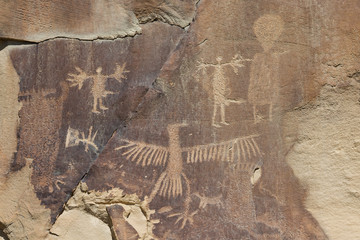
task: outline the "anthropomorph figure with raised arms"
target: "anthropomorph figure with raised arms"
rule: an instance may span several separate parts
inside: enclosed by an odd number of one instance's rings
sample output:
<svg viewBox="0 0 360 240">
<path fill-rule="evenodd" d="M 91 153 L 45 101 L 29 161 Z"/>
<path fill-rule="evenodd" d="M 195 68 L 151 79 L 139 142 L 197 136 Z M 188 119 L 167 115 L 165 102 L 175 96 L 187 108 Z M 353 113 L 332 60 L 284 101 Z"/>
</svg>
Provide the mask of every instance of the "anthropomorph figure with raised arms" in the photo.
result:
<svg viewBox="0 0 360 240">
<path fill-rule="evenodd" d="M 93 107 L 92 112 L 99 115 L 98 106 L 100 110 L 107 110 L 108 108 L 104 106 L 103 102 L 103 98 L 110 94 L 115 94 L 114 92 L 106 90 L 106 81 L 111 78 L 115 79 L 120 83 L 126 78 L 124 74 L 130 72 L 125 69 L 126 63 L 116 66 L 115 73 L 110 75 L 103 75 L 101 66 L 96 69 L 96 74 L 92 74 L 88 75 L 83 70 L 78 67 L 74 67 L 78 73 L 74 74 L 70 73 L 67 81 L 72 82 L 71 87 L 78 86 L 79 91 L 83 86 L 84 82 L 88 79 L 92 79 L 92 83 L 91 92 L 93 96 Z"/>
<path fill-rule="evenodd" d="M 228 83 L 225 74 L 225 67 L 230 66 L 237 75 L 238 69 L 245 66 L 243 63 L 247 61 L 251 61 L 250 59 L 246 59 L 236 54 L 230 62 L 222 62 L 223 58 L 220 56 L 216 58 L 217 64 L 209 63 L 204 63 L 203 60 L 198 64 L 197 68 L 204 76 L 209 68 L 213 68 L 214 70 L 211 81 L 212 85 L 212 90 L 211 94 L 213 95 L 213 102 L 214 100 L 213 107 L 214 105 L 212 120 L 212 125 L 216 127 L 220 127 L 220 124 L 228 125 L 225 118 L 225 107 L 229 105 L 230 103 L 237 104 L 245 103 L 246 101 L 243 99 L 232 99 L 228 96 L 230 91 L 228 87 Z M 220 110 L 220 122 L 216 121 L 218 114 L 218 110 Z"/>
</svg>

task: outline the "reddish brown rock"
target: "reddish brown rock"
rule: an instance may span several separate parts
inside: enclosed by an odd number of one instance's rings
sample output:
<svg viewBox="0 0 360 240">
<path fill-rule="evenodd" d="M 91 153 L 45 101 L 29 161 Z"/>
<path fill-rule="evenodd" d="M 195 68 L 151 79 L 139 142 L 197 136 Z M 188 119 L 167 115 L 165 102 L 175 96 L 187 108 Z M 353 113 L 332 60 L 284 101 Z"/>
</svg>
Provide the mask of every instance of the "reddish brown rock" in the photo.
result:
<svg viewBox="0 0 360 240">
<path fill-rule="evenodd" d="M 24 42 L 0 41 L 0 78 L 1 82 L 0 107 L 0 238 L 29 239 L 95 238 L 103 234 L 103 238 L 130 239 L 357 239 L 358 208 L 359 141 L 357 135 L 359 128 L 360 26 L 357 1 L 311 1 L 259 0 L 255 1 L 165 0 L 84 1 L 78 4 L 67 1 L 17 1 L 6 1 L 0 12 L 0 38 L 44 42 L 26 46 L 5 46 Z M 115 40 L 82 41 L 68 38 L 91 39 L 125 37 Z M 86 229 L 89 224 L 94 224 L 92 233 Z"/>
<path fill-rule="evenodd" d="M 84 180 L 90 190 L 104 191 L 117 187 L 129 194 L 135 193 L 151 209 L 156 210 L 151 219 L 160 219 L 152 232 L 160 239 L 322 239 L 327 238 L 316 221 L 302 205 L 305 193 L 285 160 L 285 148 L 280 140 L 281 130 L 279 125 L 283 112 L 296 106 L 306 100 L 309 85 L 313 53 L 309 41 L 310 21 L 303 2 L 267 1 L 262 3 L 235 1 L 225 2 L 201 1 L 195 22 L 166 63 L 154 85 L 161 93 L 156 100 L 142 105 L 127 127 L 113 135 Z M 217 15 L 216 21 L 211 20 Z"/>
<path fill-rule="evenodd" d="M 112 230 L 113 228 L 113 234 L 116 240 L 125 240 L 133 238 L 138 238 L 139 236 L 135 229 L 128 223 L 127 223 L 125 219 L 128 218 L 131 213 L 125 214 L 124 209 L 122 206 L 118 205 L 114 205 L 107 208 L 107 211 L 111 220 Z"/>
<path fill-rule="evenodd" d="M 33 159 L 33 172 L 32 179 L 37 195 L 44 205 L 51 209 L 53 218 L 57 215 L 65 201 L 101 151 L 115 130 L 120 128 L 125 123 L 142 100 L 152 82 L 156 77 L 182 31 L 178 28 L 159 23 L 155 23 L 145 26 L 143 36 L 114 41 L 83 42 L 76 40 L 54 40 L 35 46 L 25 47 L 11 51 L 13 64 L 20 78 L 20 89 L 19 100 L 23 105 L 19 114 L 20 118 L 18 150 L 12 166 L 13 170 L 18 170 L 24 166 L 26 157 Z M 152 47 L 147 47 L 150 43 Z"/>
</svg>

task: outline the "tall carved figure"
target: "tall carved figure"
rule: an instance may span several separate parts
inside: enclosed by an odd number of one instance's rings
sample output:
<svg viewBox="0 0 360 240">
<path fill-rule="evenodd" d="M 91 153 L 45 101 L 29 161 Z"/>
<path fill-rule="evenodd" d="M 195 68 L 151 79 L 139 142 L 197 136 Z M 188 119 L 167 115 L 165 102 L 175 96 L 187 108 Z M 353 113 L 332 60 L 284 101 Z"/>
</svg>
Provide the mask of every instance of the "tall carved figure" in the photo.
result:
<svg viewBox="0 0 360 240">
<path fill-rule="evenodd" d="M 279 38 L 283 30 L 284 23 L 280 16 L 274 15 L 264 15 L 255 22 L 253 27 L 255 35 L 263 48 L 265 52 L 256 54 L 251 66 L 250 81 L 248 91 L 248 102 L 253 105 L 253 115 L 255 123 L 256 123 L 262 118 L 256 114 L 256 106 L 269 105 L 269 120 L 272 121 L 273 107 L 279 94 L 279 62 L 281 53 L 275 52 L 272 49 L 276 40 Z"/>
</svg>

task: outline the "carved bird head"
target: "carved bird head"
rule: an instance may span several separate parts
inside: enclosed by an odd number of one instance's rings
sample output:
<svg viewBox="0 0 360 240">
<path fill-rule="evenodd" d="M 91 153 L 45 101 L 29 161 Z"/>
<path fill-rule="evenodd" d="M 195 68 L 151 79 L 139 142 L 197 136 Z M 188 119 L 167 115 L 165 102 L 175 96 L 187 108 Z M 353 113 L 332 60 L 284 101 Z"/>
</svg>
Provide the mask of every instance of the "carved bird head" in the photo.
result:
<svg viewBox="0 0 360 240">
<path fill-rule="evenodd" d="M 185 122 L 181 122 L 183 123 L 179 123 L 169 124 L 167 128 L 168 132 L 176 132 L 178 133 L 180 128 L 183 127 L 185 127 L 189 125 Z"/>
</svg>

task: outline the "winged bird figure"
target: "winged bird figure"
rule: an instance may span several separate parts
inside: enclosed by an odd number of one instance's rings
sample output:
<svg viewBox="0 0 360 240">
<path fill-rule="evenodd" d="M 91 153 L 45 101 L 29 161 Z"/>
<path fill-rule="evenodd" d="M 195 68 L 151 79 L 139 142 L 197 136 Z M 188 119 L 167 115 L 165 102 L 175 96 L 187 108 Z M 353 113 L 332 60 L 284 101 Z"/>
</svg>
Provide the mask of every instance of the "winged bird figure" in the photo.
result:
<svg viewBox="0 0 360 240">
<path fill-rule="evenodd" d="M 248 160 L 256 157 L 260 157 L 261 153 L 258 145 L 255 139 L 260 135 L 253 135 L 242 137 L 219 143 L 214 143 L 183 148 L 180 143 L 179 132 L 181 127 L 188 126 L 184 123 L 180 124 L 172 124 L 168 125 L 167 129 L 169 136 L 169 144 L 167 147 L 154 145 L 142 142 L 134 141 L 123 139 L 123 145 L 114 149 L 121 150 L 124 157 L 128 160 L 133 162 L 137 165 L 144 167 L 153 166 L 162 166 L 166 168 L 160 175 L 155 184 L 154 188 L 147 199 L 149 204 L 157 194 L 167 198 L 175 198 L 184 194 L 184 188 L 183 183 L 185 183 L 185 189 L 184 212 L 169 215 L 169 217 L 179 216 L 177 222 L 182 220 L 181 229 L 185 226 L 187 222 L 192 222 L 192 216 L 197 212 L 189 213 L 191 195 L 190 182 L 183 170 L 185 164 L 199 163 L 207 161 L 220 161 L 235 162 L 248 168 L 255 167 L 256 163 Z M 183 160 L 183 152 L 186 159 Z"/>
</svg>

